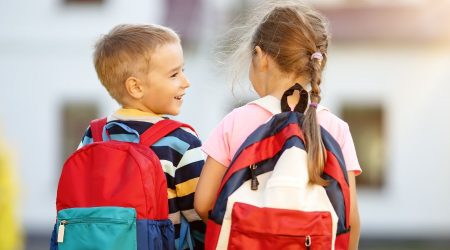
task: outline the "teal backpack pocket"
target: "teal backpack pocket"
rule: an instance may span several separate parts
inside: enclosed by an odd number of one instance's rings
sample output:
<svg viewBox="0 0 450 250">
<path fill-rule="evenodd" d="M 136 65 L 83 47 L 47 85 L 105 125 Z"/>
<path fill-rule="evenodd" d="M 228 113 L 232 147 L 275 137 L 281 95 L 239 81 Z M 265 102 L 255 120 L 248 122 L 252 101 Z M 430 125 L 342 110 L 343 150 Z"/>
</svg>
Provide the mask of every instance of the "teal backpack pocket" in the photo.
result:
<svg viewBox="0 0 450 250">
<path fill-rule="evenodd" d="M 136 227 L 136 212 L 134 208 L 112 207 L 93 207 L 91 208 L 79 208 L 63 209 L 58 212 L 57 229 L 57 234 L 58 250 L 106 249 L 111 250 L 137 250 Z"/>
</svg>

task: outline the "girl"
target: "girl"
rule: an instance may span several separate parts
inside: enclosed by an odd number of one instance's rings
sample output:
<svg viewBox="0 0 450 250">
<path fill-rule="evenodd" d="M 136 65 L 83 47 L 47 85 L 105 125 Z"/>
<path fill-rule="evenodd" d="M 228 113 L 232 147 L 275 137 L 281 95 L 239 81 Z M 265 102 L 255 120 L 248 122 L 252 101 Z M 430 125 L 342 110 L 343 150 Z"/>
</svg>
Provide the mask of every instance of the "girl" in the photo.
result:
<svg viewBox="0 0 450 250">
<path fill-rule="evenodd" d="M 361 171 L 348 125 L 325 108 L 317 103 L 321 101 L 320 92 L 321 76 L 327 61 L 327 51 L 329 36 L 324 18 L 320 14 L 296 1 L 285 3 L 275 1 L 264 8 L 267 12 L 247 31 L 248 35 L 234 54 L 233 58 L 241 58 L 246 55 L 252 56 L 249 68 L 249 78 L 257 94 L 266 102 L 279 103 L 284 92 L 296 83 L 300 83 L 304 89 L 310 89 L 309 94 L 310 103 L 305 115 L 305 120 L 303 128 L 308 146 L 308 159 L 309 165 L 315 167 L 310 182 L 325 185 L 325 181 L 321 177 L 325 158 L 319 125 L 326 129 L 336 140 L 339 144 L 343 153 L 348 173 L 351 197 L 350 219 L 351 231 L 349 249 L 358 249 L 360 228 L 359 215 L 356 195 L 355 178 Z M 212 209 L 221 180 L 232 158 L 245 139 L 258 127 L 271 117 L 272 113 L 253 102 L 242 107 L 235 109 L 224 118 L 204 144 L 203 149 L 208 156 L 200 177 L 195 195 L 195 209 L 206 222 L 208 213 Z M 295 104 L 295 97 L 290 97 L 289 102 L 290 106 Z"/>
</svg>

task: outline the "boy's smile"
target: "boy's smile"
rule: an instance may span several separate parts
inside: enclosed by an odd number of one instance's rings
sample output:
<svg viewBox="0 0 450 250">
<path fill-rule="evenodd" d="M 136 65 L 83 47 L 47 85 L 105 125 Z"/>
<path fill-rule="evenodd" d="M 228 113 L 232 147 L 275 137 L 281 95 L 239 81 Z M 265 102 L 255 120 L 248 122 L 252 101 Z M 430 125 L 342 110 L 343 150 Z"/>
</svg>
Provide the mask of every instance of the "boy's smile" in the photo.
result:
<svg viewBox="0 0 450 250">
<path fill-rule="evenodd" d="M 182 101 L 182 99 L 184 95 L 185 94 L 178 96 L 177 96 L 174 98 L 180 101 Z"/>
</svg>

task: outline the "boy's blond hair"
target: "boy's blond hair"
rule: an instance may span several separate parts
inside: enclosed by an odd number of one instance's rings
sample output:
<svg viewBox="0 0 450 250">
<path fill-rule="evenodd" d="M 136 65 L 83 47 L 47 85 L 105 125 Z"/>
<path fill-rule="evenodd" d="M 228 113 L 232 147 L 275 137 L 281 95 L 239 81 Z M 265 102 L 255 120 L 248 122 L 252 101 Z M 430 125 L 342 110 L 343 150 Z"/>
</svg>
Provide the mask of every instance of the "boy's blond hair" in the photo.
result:
<svg viewBox="0 0 450 250">
<path fill-rule="evenodd" d="M 147 73 L 149 69 L 151 56 L 155 49 L 166 44 L 180 41 L 178 36 L 174 31 L 169 28 L 153 24 L 145 25 L 139 25 L 123 24 L 115 27 L 107 34 L 101 37 L 96 44 L 93 57 L 95 67 L 99 80 L 109 93 L 119 104 L 123 104 L 123 98 L 126 92 L 125 83 L 126 79 L 138 73 Z"/>
</svg>

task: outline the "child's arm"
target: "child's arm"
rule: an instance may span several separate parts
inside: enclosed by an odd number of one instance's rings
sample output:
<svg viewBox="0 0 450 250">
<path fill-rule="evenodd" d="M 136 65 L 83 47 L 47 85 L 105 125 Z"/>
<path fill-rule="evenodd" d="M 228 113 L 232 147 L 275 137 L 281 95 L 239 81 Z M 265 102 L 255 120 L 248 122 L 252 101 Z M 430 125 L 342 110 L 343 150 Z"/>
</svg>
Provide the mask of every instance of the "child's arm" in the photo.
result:
<svg viewBox="0 0 450 250">
<path fill-rule="evenodd" d="M 348 174 L 350 189 L 350 204 L 351 202 L 350 211 L 350 227 L 351 225 L 350 235 L 349 250 L 357 250 L 358 248 L 359 239 L 360 235 L 360 222 L 358 206 L 357 201 L 356 186 L 355 179 L 355 175 L 354 171 L 349 171 Z"/>
<path fill-rule="evenodd" d="M 221 181 L 227 169 L 226 167 L 217 161 L 210 157 L 208 157 L 202 170 L 195 194 L 194 205 L 195 209 L 199 215 L 203 220 L 206 223 L 208 219 L 208 213 L 213 207 L 218 190 L 220 186 Z"/>
</svg>

